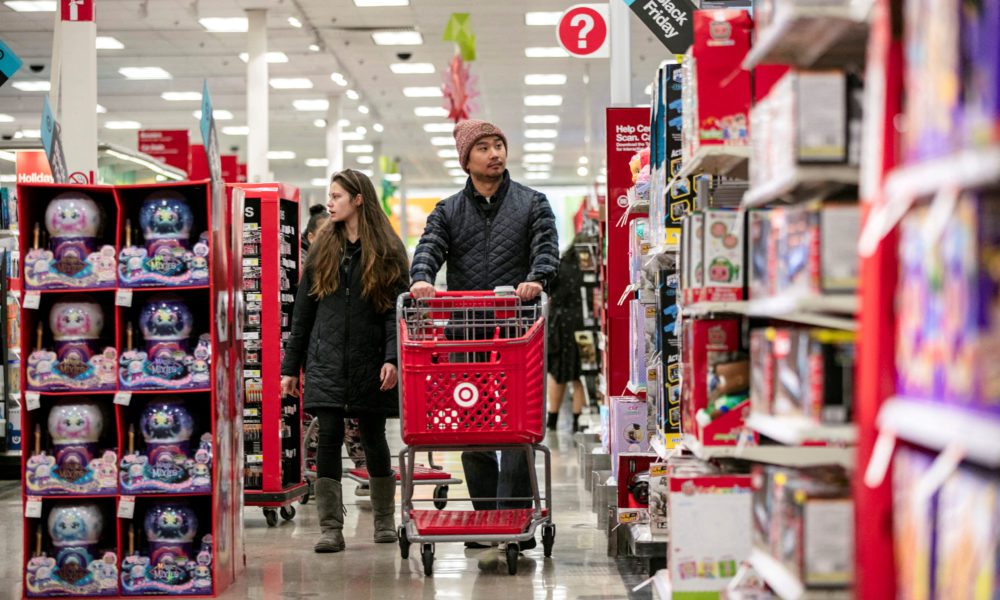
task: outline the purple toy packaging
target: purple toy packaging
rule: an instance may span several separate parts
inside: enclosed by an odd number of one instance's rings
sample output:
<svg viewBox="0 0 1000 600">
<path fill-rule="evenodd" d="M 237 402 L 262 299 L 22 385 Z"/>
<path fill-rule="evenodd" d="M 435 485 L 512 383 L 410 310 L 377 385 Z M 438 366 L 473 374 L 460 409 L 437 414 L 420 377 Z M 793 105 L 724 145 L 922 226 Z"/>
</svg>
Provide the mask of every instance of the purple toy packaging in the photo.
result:
<svg viewBox="0 0 1000 600">
<path fill-rule="evenodd" d="M 963 122 L 964 142 L 966 146 L 979 147 L 1000 141 L 1000 33 L 1000 0 L 965 0 L 962 4 L 961 19 L 961 63 L 963 106 Z"/>
</svg>

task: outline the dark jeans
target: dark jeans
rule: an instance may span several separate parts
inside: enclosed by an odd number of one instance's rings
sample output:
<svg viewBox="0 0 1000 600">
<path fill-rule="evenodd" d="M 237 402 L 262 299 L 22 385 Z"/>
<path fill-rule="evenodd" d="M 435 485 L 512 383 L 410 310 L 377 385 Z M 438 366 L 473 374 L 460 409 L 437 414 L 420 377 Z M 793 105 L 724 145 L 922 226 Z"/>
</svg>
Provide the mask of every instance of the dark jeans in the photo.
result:
<svg viewBox="0 0 1000 600">
<path fill-rule="evenodd" d="M 312 411 L 319 420 L 319 436 L 316 455 L 317 477 L 334 479 L 340 481 L 342 477 L 341 448 L 344 442 L 345 432 L 345 415 L 343 410 L 332 408 L 320 408 Z M 358 427 L 370 477 L 384 477 L 392 475 L 391 458 L 385 432 L 386 417 L 378 415 L 365 415 L 357 419 Z"/>
<path fill-rule="evenodd" d="M 498 465 L 496 451 L 470 452 L 462 452 L 462 460 L 465 477 L 471 498 L 491 498 L 531 497 L 533 493 L 531 485 L 528 462 L 523 452 L 516 450 L 506 450 L 501 452 L 501 459 Z M 485 510 L 523 508 L 531 508 L 533 504 L 532 500 L 520 501 L 507 501 L 485 500 L 474 500 L 473 505 L 476 510 Z"/>
</svg>

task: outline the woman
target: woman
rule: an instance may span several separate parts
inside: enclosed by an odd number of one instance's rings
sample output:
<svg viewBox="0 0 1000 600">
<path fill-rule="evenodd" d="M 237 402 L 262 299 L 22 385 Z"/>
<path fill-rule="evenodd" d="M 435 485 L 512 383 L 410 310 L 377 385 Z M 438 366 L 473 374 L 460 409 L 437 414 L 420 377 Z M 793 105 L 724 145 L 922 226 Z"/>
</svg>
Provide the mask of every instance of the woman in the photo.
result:
<svg viewBox="0 0 1000 600">
<path fill-rule="evenodd" d="M 344 419 L 357 417 L 370 477 L 371 498 L 375 528 L 374 541 L 380 543 L 396 542 L 394 511 L 395 481 L 385 434 L 386 418 L 398 416 L 395 299 L 409 287 L 407 258 L 404 247 L 392 229 L 378 201 L 372 182 L 359 171 L 346 169 L 332 176 L 327 205 L 330 217 L 312 244 L 295 301 L 291 332 L 282 366 L 282 393 L 295 394 L 299 371 L 304 367 L 304 409 L 318 417 L 320 434 L 317 455 L 316 499 L 322 534 L 314 548 L 316 552 L 340 552 L 346 547 L 342 533 L 344 514 L 340 449 L 344 439 Z"/>
<path fill-rule="evenodd" d="M 579 430 L 578 420 L 582 411 L 585 397 L 581 375 L 580 355 L 575 336 L 576 331 L 584 329 L 581 289 L 583 285 L 582 275 L 575 246 L 571 246 L 561 257 L 558 275 L 550 286 L 550 303 L 551 311 L 548 330 L 548 416 L 547 425 L 549 430 L 556 430 L 560 408 L 566 391 L 567 384 L 571 384 L 573 400 L 573 433 Z"/>
<path fill-rule="evenodd" d="M 320 229 L 329 220 L 329 213 L 324 205 L 317 204 L 310 207 L 309 211 L 310 217 L 301 239 L 301 247 L 302 263 L 306 262 L 309 248 L 313 244 Z M 347 453 L 356 469 L 366 469 L 364 450 L 361 441 L 359 427 L 357 419 L 345 419 L 345 438 L 344 442 L 347 449 Z M 363 481 L 355 489 L 355 496 L 368 496 L 370 492 L 369 484 Z"/>
</svg>

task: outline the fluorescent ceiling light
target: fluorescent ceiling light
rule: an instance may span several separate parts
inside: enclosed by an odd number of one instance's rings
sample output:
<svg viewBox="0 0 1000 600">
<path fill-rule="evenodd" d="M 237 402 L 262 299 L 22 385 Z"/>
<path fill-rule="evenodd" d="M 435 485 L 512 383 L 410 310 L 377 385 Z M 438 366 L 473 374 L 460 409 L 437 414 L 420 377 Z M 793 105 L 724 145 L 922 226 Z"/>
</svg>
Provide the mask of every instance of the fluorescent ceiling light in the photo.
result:
<svg viewBox="0 0 1000 600">
<path fill-rule="evenodd" d="M 45 92 L 50 91 L 50 81 L 19 81 L 12 84 L 13 87 L 22 91 L 29 92 Z"/>
<path fill-rule="evenodd" d="M 356 7 L 388 7 L 409 6 L 409 0 L 353 0 Z"/>
<path fill-rule="evenodd" d="M 306 159 L 305 163 L 307 167 L 312 167 L 316 168 L 321 167 L 327 167 L 329 164 L 329 160 L 326 158 L 310 158 Z"/>
<path fill-rule="evenodd" d="M 267 154 L 267 158 L 270 160 L 291 160 L 296 157 L 296 153 L 292 151 L 269 151 Z"/>
<path fill-rule="evenodd" d="M 384 175 L 384 179 L 391 182 L 400 182 L 402 178 L 400 173 L 388 173 Z"/>
<path fill-rule="evenodd" d="M 449 175 L 455 177 L 462 177 L 466 176 L 466 174 L 463 170 L 459 168 L 460 169 L 450 169 L 448 172 Z"/>
<path fill-rule="evenodd" d="M 446 147 L 455 145 L 455 139 L 452 137 L 431 137 L 431 144 L 435 146 L 441 146 Z"/>
<path fill-rule="evenodd" d="M 119 73 L 126 78 L 133 80 L 157 80 L 172 79 L 171 74 L 159 67 L 126 67 L 119 69 Z"/>
<path fill-rule="evenodd" d="M 428 133 L 453 133 L 456 124 L 451 123 L 427 123 L 423 125 L 424 131 Z"/>
<path fill-rule="evenodd" d="M 526 163 L 549 163 L 553 161 L 553 154 L 528 154 L 524 156 L 523 161 Z"/>
<path fill-rule="evenodd" d="M 449 113 L 444 107 L 415 107 L 414 112 L 417 117 L 447 117 Z"/>
<path fill-rule="evenodd" d="M 375 44 L 384 46 L 393 45 L 423 45 L 423 40 L 422 35 L 416 31 L 376 31 L 372 33 L 372 38 Z"/>
<path fill-rule="evenodd" d="M 463 176 L 464 177 L 456 177 L 452 179 L 452 182 L 457 185 L 463 185 L 467 183 L 467 177 Z"/>
<path fill-rule="evenodd" d="M 267 63 L 289 63 L 289 58 L 284 52 L 276 51 L 273 52 L 267 52 L 266 57 Z M 248 53 L 240 53 L 239 57 L 242 62 L 247 63 L 249 59 Z"/>
<path fill-rule="evenodd" d="M 370 110 L 368 106 L 364 105 L 359 105 L 357 108 L 358 112 L 362 114 L 369 114 Z"/>
<path fill-rule="evenodd" d="M 557 25 L 563 13 L 560 11 L 558 12 L 526 12 L 524 21 L 526 26 L 553 26 Z"/>
<path fill-rule="evenodd" d="M 436 72 L 435 66 L 431 63 L 393 63 L 389 65 L 391 70 L 394 74 L 432 74 Z"/>
<path fill-rule="evenodd" d="M 14 122 L 15 120 L 13 116 L 6 114 L 0 113 L 0 122 L 6 123 L 10 122 Z"/>
<path fill-rule="evenodd" d="M 327 125 L 327 121 L 324 119 L 315 119 L 313 123 L 317 128 L 325 128 Z"/>
<path fill-rule="evenodd" d="M 96 49 L 101 50 L 117 50 L 124 49 L 124 45 L 116 38 L 109 36 L 96 36 Z"/>
<path fill-rule="evenodd" d="M 523 121 L 527 124 L 555 124 L 560 122 L 560 117 L 557 115 L 526 115 Z"/>
<path fill-rule="evenodd" d="M 374 171 L 371 169 L 362 169 L 358 171 L 370 178 L 374 177 Z"/>
<path fill-rule="evenodd" d="M 214 120 L 219 121 L 231 120 L 234 118 L 232 113 L 230 111 L 223 109 L 213 109 L 213 116 Z M 200 110 L 192 112 L 195 118 L 200 120 L 202 117 L 202 112 Z"/>
<path fill-rule="evenodd" d="M 577 170 L 577 174 L 582 177 L 586 177 L 589 173 L 589 169 L 585 166 L 580 166 Z"/>
<path fill-rule="evenodd" d="M 355 132 L 342 132 L 340 137 L 342 142 L 353 141 L 360 141 L 364 139 L 364 134 L 360 134 Z"/>
<path fill-rule="evenodd" d="M 18 12 L 55 12 L 57 2 L 54 0 L 25 1 L 11 0 L 3 3 L 12 10 Z"/>
<path fill-rule="evenodd" d="M 607 176 L 603 174 L 596 176 L 596 183 L 601 184 L 606 184 L 607 182 Z"/>
<path fill-rule="evenodd" d="M 313 85 L 312 81 L 307 78 L 272 78 L 269 83 L 272 88 L 277 89 L 311 89 Z"/>
<path fill-rule="evenodd" d="M 373 146 L 369 144 L 359 144 L 355 145 L 349 145 L 345 147 L 345 152 L 355 154 L 361 154 L 370 153 L 374 151 Z"/>
<path fill-rule="evenodd" d="M 287 21 L 292 27 L 296 28 L 300 28 L 302 27 L 302 23 L 300 20 L 293 16 L 289 17 L 288 17 Z"/>
<path fill-rule="evenodd" d="M 352 89 L 348 89 L 346 92 L 346 96 L 351 100 L 357 100 L 361 97 L 360 96 L 358 92 Z"/>
<path fill-rule="evenodd" d="M 249 133 L 249 126 L 228 126 L 222 128 L 222 132 L 227 135 L 238 136 L 247 136 Z"/>
<path fill-rule="evenodd" d="M 374 123 L 373 126 L 374 131 L 378 133 L 382 133 L 384 131 L 384 127 L 383 125 L 379 123 Z"/>
<path fill-rule="evenodd" d="M 428 86 L 424 87 L 404 87 L 403 92 L 404 96 L 413 98 L 436 97 L 442 97 L 443 93 L 440 87 L 436 86 Z"/>
<path fill-rule="evenodd" d="M 317 44 L 310 44 L 308 48 L 309 48 L 310 51 L 315 52 L 319 52 L 321 47 Z"/>
<path fill-rule="evenodd" d="M 534 86 L 557 85 L 565 85 L 567 81 L 567 76 L 564 74 L 529 74 L 524 77 L 524 85 Z"/>
<path fill-rule="evenodd" d="M 561 106 L 564 98 L 560 95 L 530 95 L 524 97 L 524 102 L 525 106 Z"/>
<path fill-rule="evenodd" d="M 546 180 L 550 178 L 550 173 L 546 172 L 525 172 L 525 178 L 529 180 Z"/>
<path fill-rule="evenodd" d="M 209 32 L 225 33 L 248 32 L 248 21 L 246 17 L 209 17 L 199 19 L 199 23 Z"/>
<path fill-rule="evenodd" d="M 360 156 L 356 157 L 356 162 L 363 165 L 374 164 L 374 157 L 369 155 L 365 156 Z"/>
<path fill-rule="evenodd" d="M 303 111 L 326 111 L 329 107 L 329 101 L 326 99 L 301 99 L 293 101 L 293 106 L 296 110 Z"/>
<path fill-rule="evenodd" d="M 107 109 L 103 106 L 97 103 L 96 108 L 96 113 L 99 114 L 105 114 L 107 113 Z"/>
<path fill-rule="evenodd" d="M 341 87 L 347 87 L 348 83 L 344 76 L 338 72 L 333 72 L 330 77 L 332 81 Z"/>
<path fill-rule="evenodd" d="M 338 126 L 345 128 L 350 126 L 350 122 L 347 118 L 342 118 L 338 120 Z"/>
<path fill-rule="evenodd" d="M 367 133 L 367 129 L 363 126 L 359 126 L 355 129 L 355 133 L 356 133 L 363 136 Z"/>
<path fill-rule="evenodd" d="M 550 142 L 530 142 L 524 144 L 523 149 L 526 152 L 551 152 L 555 150 L 555 144 Z"/>
<path fill-rule="evenodd" d="M 551 170 L 551 165 L 546 163 L 529 163 L 524 165 L 524 170 L 530 172 L 534 172 L 543 171 L 547 172 Z"/>
<path fill-rule="evenodd" d="M 525 131 L 525 137 L 531 139 L 553 139 L 558 137 L 558 131 L 554 129 L 529 129 Z"/>
<path fill-rule="evenodd" d="M 524 52 L 526 58 L 564 58 L 569 56 L 567 52 L 562 48 L 557 46 L 558 47 L 527 47 Z"/>
<path fill-rule="evenodd" d="M 0 160 L 4 160 L 10 162 L 16 162 L 16 155 L 14 152 L 4 151 L 0 151 Z"/>
<path fill-rule="evenodd" d="M 37 129 L 22 129 L 14 134 L 15 139 L 28 138 L 33 139 L 37 139 L 41 137 L 41 132 Z"/>
<path fill-rule="evenodd" d="M 171 92 L 169 91 L 161 94 L 161 98 L 168 101 L 202 101 L 202 95 L 200 92 L 192 91 L 181 92 L 175 91 Z"/>
<path fill-rule="evenodd" d="M 447 168 L 461 168 L 461 163 L 457 160 L 448 160 L 444 162 L 444 167 Z"/>
<path fill-rule="evenodd" d="M 579 164 L 584 165 L 588 165 L 589 161 L 588 157 L 584 156 L 580 156 L 578 160 Z"/>
<path fill-rule="evenodd" d="M 437 156 L 440 158 L 446 158 L 451 159 L 458 158 L 458 151 L 454 148 L 449 148 L 445 149 L 442 149 L 437 152 Z"/>
<path fill-rule="evenodd" d="M 15 183 L 17 179 L 16 174 L 4 174 L 0 176 L 0 183 Z"/>
<path fill-rule="evenodd" d="M 326 178 L 315 178 L 311 179 L 311 186 L 322 187 L 326 187 L 329 183 Z"/>
<path fill-rule="evenodd" d="M 141 128 L 141 123 L 129 120 L 124 120 L 122 121 L 109 121 L 105 123 L 105 128 L 115 130 L 137 130 Z"/>
</svg>

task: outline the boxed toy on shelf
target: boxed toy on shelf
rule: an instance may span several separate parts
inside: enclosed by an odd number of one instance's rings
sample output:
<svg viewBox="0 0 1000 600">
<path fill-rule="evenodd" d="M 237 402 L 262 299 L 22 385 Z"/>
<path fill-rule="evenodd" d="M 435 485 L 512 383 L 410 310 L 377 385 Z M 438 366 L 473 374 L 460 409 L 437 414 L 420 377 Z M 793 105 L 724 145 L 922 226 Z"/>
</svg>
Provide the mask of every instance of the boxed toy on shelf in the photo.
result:
<svg viewBox="0 0 1000 600">
<path fill-rule="evenodd" d="M 611 402 L 608 426 L 608 442 L 612 459 L 612 477 L 617 480 L 618 474 L 618 457 L 623 453 L 641 453 L 649 450 L 649 441 L 647 427 L 647 409 L 646 402 L 638 398 L 629 396 L 617 396 L 611 398 Z"/>
<path fill-rule="evenodd" d="M 636 523 L 648 523 L 650 518 L 649 509 L 650 485 L 650 466 L 657 458 L 654 453 L 624 452 L 617 456 L 617 467 L 615 479 L 617 483 L 617 510 L 618 522 L 623 524 Z"/>
<path fill-rule="evenodd" d="M 38 392 L 74 391 L 79 392 L 110 391 L 116 389 L 117 355 L 115 335 L 114 292 L 95 292 L 91 294 L 47 294 L 41 297 L 35 310 L 28 309 L 22 317 L 22 338 L 30 351 L 23 365 L 25 389 Z"/>
<path fill-rule="evenodd" d="M 681 167 L 682 143 L 682 100 L 683 69 L 679 63 L 664 61 L 657 72 L 653 84 L 654 91 L 652 101 L 654 107 L 651 130 L 652 169 L 652 184 L 649 215 L 650 223 L 650 242 L 653 246 L 677 248 L 680 242 L 681 224 L 682 218 L 693 209 L 694 198 L 693 179 L 686 177 L 677 177 Z"/>
<path fill-rule="evenodd" d="M 24 478 L 25 493 L 29 495 L 112 495 L 118 492 L 118 438 L 113 403 L 85 396 L 57 398 L 46 396 L 43 404 L 37 409 L 28 412 L 25 417 L 32 433 L 29 442 L 23 450 L 26 456 Z"/>
<path fill-rule="evenodd" d="M 850 424 L 853 416 L 854 369 L 856 365 L 856 333 L 833 330 L 789 328 L 769 328 L 760 333 L 751 333 L 751 344 L 756 339 L 759 353 L 770 349 L 771 357 L 753 355 L 756 371 L 766 375 L 769 365 L 773 371 L 773 382 L 754 382 L 754 388 L 761 396 L 753 398 L 754 411 L 781 416 L 805 417 L 818 423 Z M 766 335 L 766 343 L 759 338 Z"/>
<path fill-rule="evenodd" d="M 679 443 L 681 434 L 681 424 L 680 403 L 681 389 L 680 374 L 681 364 L 678 297 L 679 293 L 679 279 L 675 265 L 673 269 L 657 271 L 657 302 L 656 306 L 658 318 L 657 341 L 658 362 L 654 366 L 657 370 L 657 392 L 654 397 L 656 403 L 655 418 L 656 429 L 662 436 L 667 447 L 674 447 Z"/>
<path fill-rule="evenodd" d="M 704 301 L 715 302 L 730 302 L 742 300 L 744 296 L 744 257 L 742 232 L 738 227 L 738 214 L 733 211 L 712 209 L 705 211 L 703 263 L 704 273 L 702 277 L 704 287 L 701 296 Z"/>
<path fill-rule="evenodd" d="M 742 348 L 740 337 L 741 322 L 737 319 L 690 319 L 682 324 L 682 391 L 682 429 L 686 435 L 691 435 L 706 445 L 735 445 L 743 428 L 749 408 L 748 390 L 749 384 L 749 365 Z"/>
</svg>

